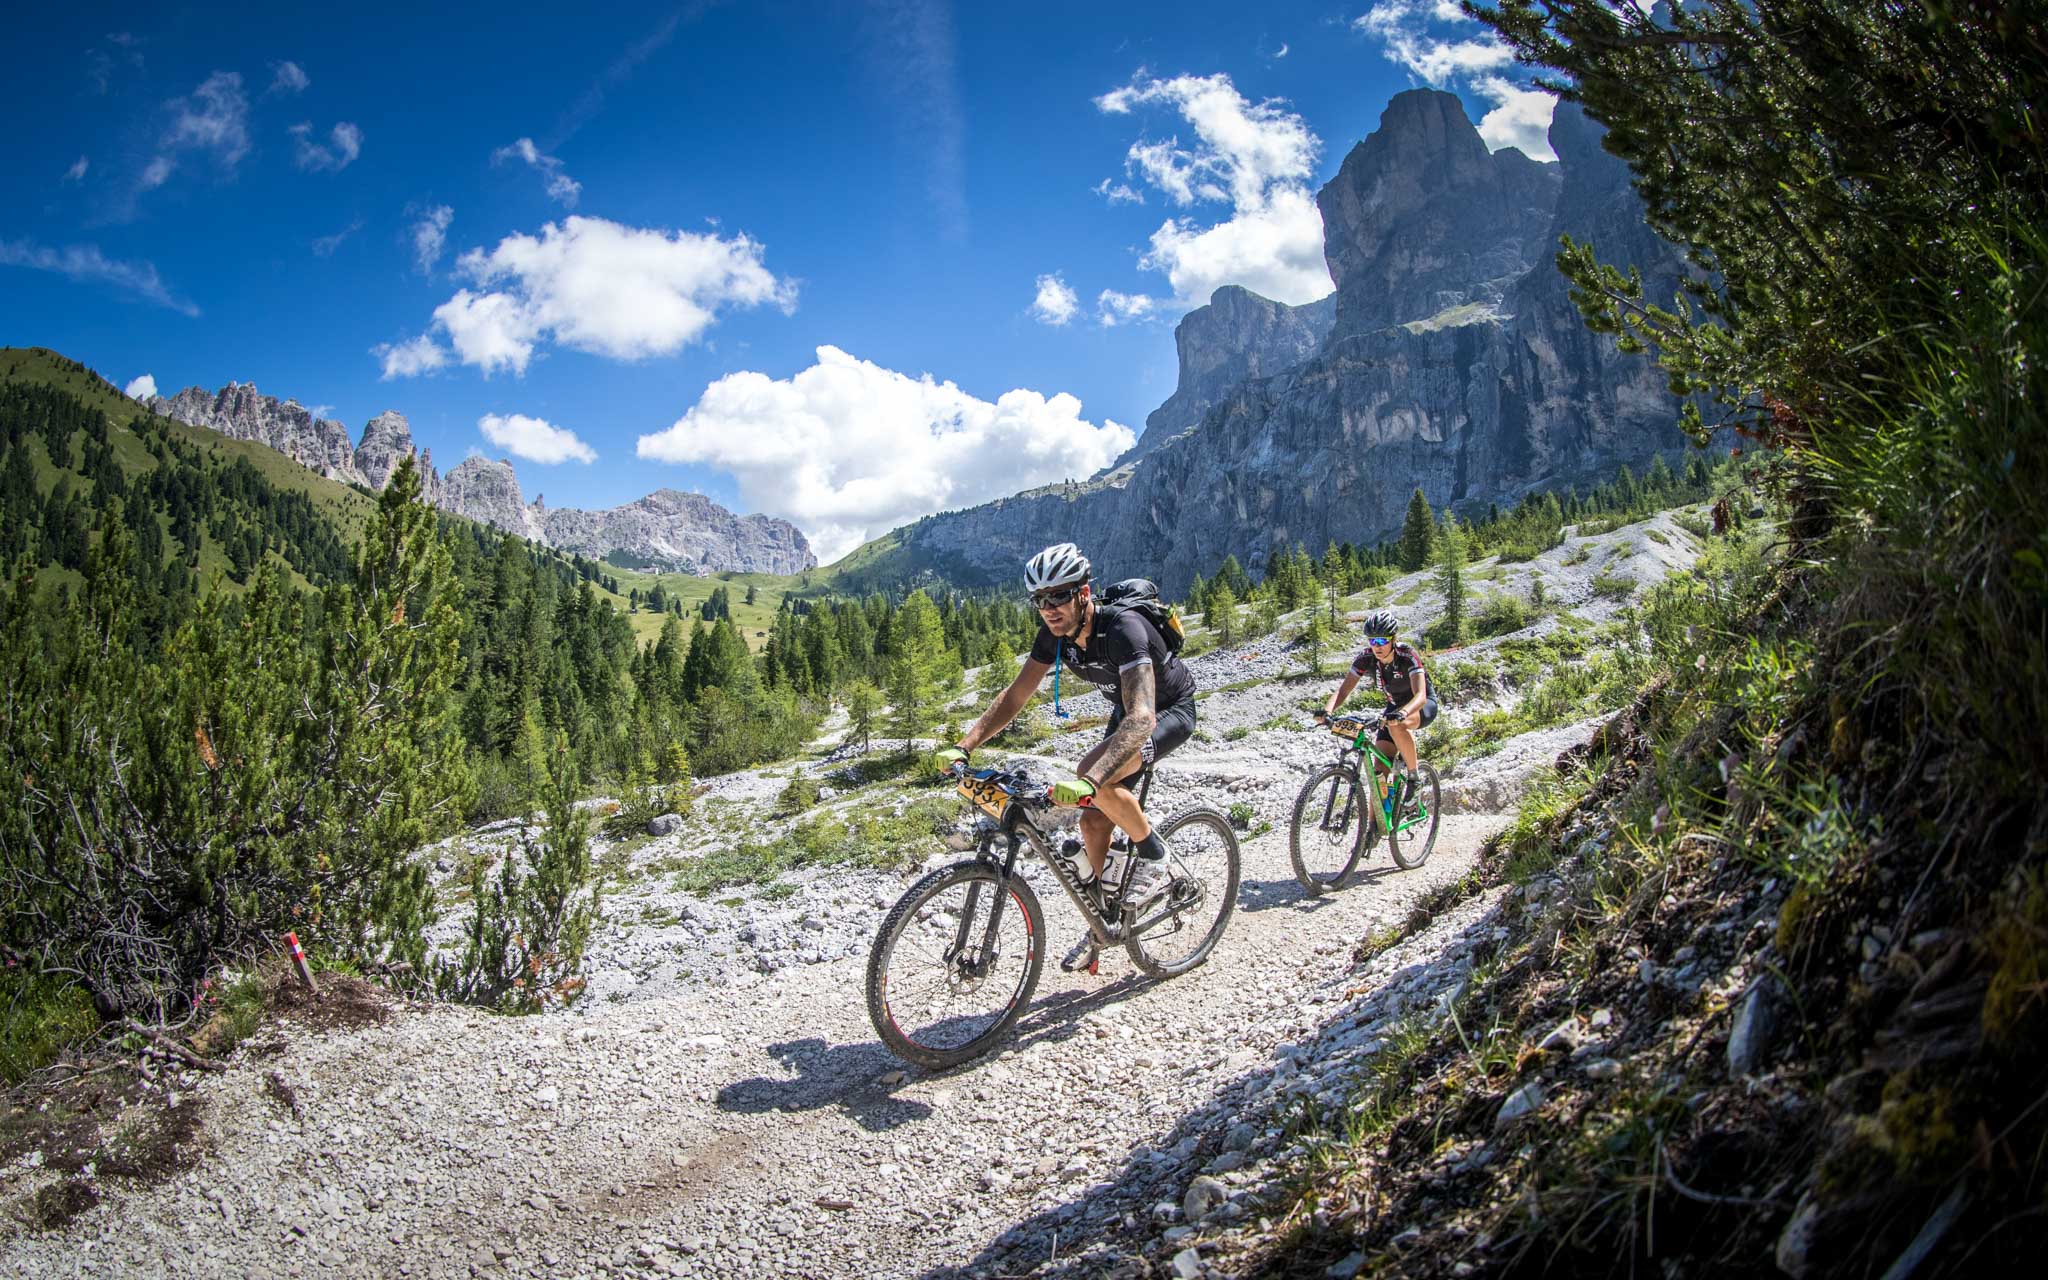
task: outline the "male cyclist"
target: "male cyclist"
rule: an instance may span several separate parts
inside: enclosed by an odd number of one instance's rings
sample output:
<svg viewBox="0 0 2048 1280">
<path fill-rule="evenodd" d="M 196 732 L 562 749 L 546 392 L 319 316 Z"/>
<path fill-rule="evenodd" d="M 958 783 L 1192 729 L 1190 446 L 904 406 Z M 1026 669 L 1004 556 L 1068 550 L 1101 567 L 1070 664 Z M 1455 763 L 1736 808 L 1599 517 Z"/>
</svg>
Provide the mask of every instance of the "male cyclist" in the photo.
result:
<svg viewBox="0 0 2048 1280">
<path fill-rule="evenodd" d="M 1167 851 L 1124 781 L 1184 743 L 1195 728 L 1194 677 L 1138 609 L 1099 609 L 1092 593 L 1090 563 L 1073 543 L 1060 543 L 1039 552 L 1026 565 L 1026 588 L 1042 622 L 1033 645 L 1017 676 L 952 748 L 936 751 L 929 759 L 932 767 L 943 772 L 1001 731 L 1026 704 L 1056 660 L 1103 691 L 1113 707 L 1104 740 L 1084 754 L 1076 766 L 1076 777 L 1053 784 L 1048 793 L 1054 803 L 1083 806 L 1080 831 L 1091 874 L 1102 875 L 1114 827 L 1131 837 L 1135 861 L 1123 904 L 1135 910 L 1151 904 L 1169 887 L 1164 861 Z M 1064 970 L 1093 969 L 1097 942 L 1086 933 L 1062 961 Z"/>
<path fill-rule="evenodd" d="M 1398 748 L 1405 770 L 1407 793 L 1413 796 L 1417 781 L 1417 752 L 1414 732 L 1436 720 L 1440 708 L 1429 692 L 1427 675 L 1421 655 L 1410 644 L 1395 641 L 1396 619 L 1383 611 L 1370 614 L 1364 621 L 1366 648 L 1357 655 L 1343 680 L 1316 719 L 1323 724 L 1343 705 L 1361 679 L 1371 679 L 1388 700 L 1376 741 L 1383 754 L 1390 754 L 1388 747 Z"/>
</svg>

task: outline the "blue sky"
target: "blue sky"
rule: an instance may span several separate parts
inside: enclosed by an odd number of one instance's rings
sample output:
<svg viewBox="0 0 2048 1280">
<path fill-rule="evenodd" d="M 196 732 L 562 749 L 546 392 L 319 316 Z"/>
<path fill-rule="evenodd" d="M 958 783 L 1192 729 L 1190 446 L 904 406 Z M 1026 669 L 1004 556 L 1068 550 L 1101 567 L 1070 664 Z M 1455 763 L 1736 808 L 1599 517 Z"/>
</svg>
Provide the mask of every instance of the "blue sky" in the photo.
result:
<svg viewBox="0 0 2048 1280">
<path fill-rule="evenodd" d="M 798 522 L 826 560 L 907 519 L 1100 468 L 1174 387 L 1173 322 L 1222 282 L 1300 303 L 1328 290 L 1312 199 L 1397 91 L 1427 82 L 1459 92 L 1490 142 L 1539 153 L 1550 104 L 1448 0 L 1254 6 L 1183 2 L 1127 5 L 697 4 L 566 14 L 558 8 L 206 8 L 67 11 L 18 20 L 0 144 L 0 344 L 56 347 L 124 386 L 146 374 L 162 393 L 242 379 L 361 428 L 379 410 L 399 409 L 444 470 L 472 451 L 515 458 L 525 492 L 556 506 L 606 507 L 669 485 Z"/>
</svg>

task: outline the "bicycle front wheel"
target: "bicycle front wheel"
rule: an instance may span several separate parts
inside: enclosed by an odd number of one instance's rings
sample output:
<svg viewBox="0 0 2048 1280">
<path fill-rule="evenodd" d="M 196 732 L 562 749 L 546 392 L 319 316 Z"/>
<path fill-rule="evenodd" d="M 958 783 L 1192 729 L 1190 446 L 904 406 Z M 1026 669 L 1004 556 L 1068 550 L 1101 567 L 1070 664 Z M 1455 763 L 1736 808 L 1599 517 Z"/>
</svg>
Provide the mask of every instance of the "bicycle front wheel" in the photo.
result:
<svg viewBox="0 0 2048 1280">
<path fill-rule="evenodd" d="M 1196 809 L 1177 815 L 1154 828 L 1168 848 L 1168 892 L 1135 915 L 1127 908 L 1122 920 L 1126 949 L 1137 969 L 1152 977 L 1174 977 L 1204 962 L 1222 935 L 1234 910 L 1241 877 L 1241 861 L 1235 834 L 1227 817 L 1214 809 Z"/>
<path fill-rule="evenodd" d="M 1295 875 L 1309 897 L 1315 897 L 1347 887 L 1371 841 L 1374 826 L 1365 807 L 1359 773 L 1344 764 L 1330 764 L 1312 775 L 1299 794 L 1294 807 L 1289 849 Z"/>
<path fill-rule="evenodd" d="M 866 987 L 869 1014 L 880 1039 L 900 1058 L 933 1071 L 948 1068 L 990 1051 L 1005 1038 L 1028 1003 L 1039 978 L 1047 945 L 1041 907 L 1027 882 L 1014 876 L 1004 888 L 995 869 L 981 862 L 960 862 L 934 871 L 917 882 L 887 914 L 871 950 Z"/>
<path fill-rule="evenodd" d="M 1401 809 L 1389 833 L 1390 850 L 1397 865 L 1404 869 L 1420 868 L 1433 852 L 1440 820 L 1440 788 L 1436 771 L 1428 762 L 1420 762 L 1418 766 L 1418 781 L 1412 791 L 1404 781 Z"/>
</svg>

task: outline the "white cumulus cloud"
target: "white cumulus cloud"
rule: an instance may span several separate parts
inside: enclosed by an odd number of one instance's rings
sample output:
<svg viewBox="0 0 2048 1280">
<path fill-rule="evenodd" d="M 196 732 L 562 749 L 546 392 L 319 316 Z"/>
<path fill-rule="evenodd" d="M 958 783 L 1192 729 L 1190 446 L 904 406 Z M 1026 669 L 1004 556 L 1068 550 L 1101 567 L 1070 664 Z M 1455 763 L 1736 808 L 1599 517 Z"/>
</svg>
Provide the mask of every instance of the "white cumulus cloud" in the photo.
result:
<svg viewBox="0 0 2048 1280">
<path fill-rule="evenodd" d="M 133 379 L 124 389 L 124 394 L 130 398 L 138 400 L 146 400 L 158 394 L 157 385 L 152 375 L 145 373 Z"/>
<path fill-rule="evenodd" d="M 502 368 L 522 374 L 539 344 L 546 341 L 622 361 L 672 354 L 700 338 L 722 308 L 773 304 L 792 311 L 796 286 L 773 275 L 762 263 L 763 246 L 753 238 L 629 227 L 602 219 L 574 216 L 545 226 L 539 236 L 514 234 L 489 251 L 471 250 L 456 261 L 455 273 L 471 282 L 435 310 L 432 329 L 445 334 L 459 360 L 490 373 Z M 430 333 L 394 350 L 421 351 L 435 344 Z M 386 357 L 386 377 L 414 371 Z"/>
<path fill-rule="evenodd" d="M 74 182 L 82 180 L 89 169 L 89 158 L 82 154 L 67 170 L 64 176 L 65 181 Z"/>
<path fill-rule="evenodd" d="M 1078 299 L 1073 289 L 1067 285 L 1058 272 L 1040 275 L 1035 279 L 1036 295 L 1030 309 L 1031 315 L 1042 323 L 1054 326 L 1064 326 L 1072 320 L 1079 307 Z"/>
<path fill-rule="evenodd" d="M 1217 203 L 1230 207 L 1229 218 L 1209 223 L 1190 215 L 1167 219 L 1153 234 L 1139 266 L 1167 274 L 1177 305 L 1185 309 L 1204 304 L 1217 287 L 1234 283 L 1279 301 L 1297 305 L 1324 297 L 1334 289 L 1323 254 L 1323 226 L 1309 185 L 1321 142 L 1298 115 L 1276 100 L 1251 103 L 1224 74 L 1140 80 L 1095 99 L 1103 113 L 1124 115 L 1146 106 L 1170 106 L 1194 129 L 1194 141 L 1140 138 L 1126 153 L 1126 171 L 1184 209 Z M 1116 201 L 1115 191 L 1099 189 Z"/>
<path fill-rule="evenodd" d="M 231 174 L 249 148 L 247 129 L 248 105 L 239 73 L 215 71 L 189 95 L 165 103 L 172 120 L 159 139 L 157 152 L 145 165 L 137 185 L 145 191 L 162 185 L 176 169 L 180 154 L 188 152 L 211 154 L 223 172 Z"/>
<path fill-rule="evenodd" d="M 422 335 L 401 343 L 377 345 L 370 353 L 380 359 L 382 369 L 381 378 L 387 380 L 399 377 L 415 376 L 442 368 L 450 361 L 449 353 L 429 335 Z"/>
<path fill-rule="evenodd" d="M 711 465 L 735 476 L 744 502 L 754 510 L 789 519 L 803 529 L 824 562 L 834 560 L 870 538 L 923 515 L 991 500 L 1029 486 L 1093 474 L 1135 443 L 1130 428 L 1107 420 L 1099 425 L 1084 420 L 1076 397 L 1018 389 L 986 402 L 929 375 L 913 378 L 823 345 L 814 364 L 785 380 L 750 371 L 729 374 L 710 384 L 693 407 L 663 432 L 640 437 L 636 450 L 643 459 Z"/>
<path fill-rule="evenodd" d="M 1524 82 L 1510 81 L 1502 73 L 1514 64 L 1511 49 L 1489 30 L 1473 35 L 1473 23 L 1452 0 L 1380 0 L 1352 23 L 1354 29 L 1381 43 L 1383 55 L 1432 87 L 1447 88 L 1462 86 L 1496 104 L 1480 121 L 1479 132 L 1491 150 L 1514 146 L 1533 158 L 1547 161 L 1555 158 L 1546 136 L 1556 99 Z"/>
<path fill-rule="evenodd" d="M 1490 149 L 1516 148 L 1535 159 L 1554 159 L 1554 154 L 1547 137 L 1556 102 L 1552 94 L 1529 86 L 1517 84 L 1497 76 L 1479 78 L 1472 87 L 1497 105 L 1478 122 L 1478 131 Z"/>
<path fill-rule="evenodd" d="M 295 62 L 287 60 L 272 64 L 273 79 L 268 91 L 273 94 L 282 93 L 294 94 L 302 92 L 310 86 L 310 79 L 306 72 Z"/>
<path fill-rule="evenodd" d="M 572 431 L 529 416 L 488 414 L 478 420 L 478 427 L 486 440 L 520 458 L 542 464 L 554 464 L 567 461 L 594 462 L 597 454 Z"/>
<path fill-rule="evenodd" d="M 304 171 L 339 171 L 355 160 L 361 152 L 362 132 L 354 123 L 339 122 L 332 127 L 326 143 L 315 142 L 312 137 L 313 125 L 309 122 L 303 122 L 288 129 L 294 140 L 296 165 Z"/>
<path fill-rule="evenodd" d="M 452 223 L 453 211 L 451 207 L 442 205 L 427 210 L 409 229 L 417 267 L 422 274 L 429 274 L 445 249 L 447 227 Z"/>
<path fill-rule="evenodd" d="M 566 207 L 574 208 L 580 197 L 581 185 L 566 174 L 559 158 L 541 153 L 531 138 L 521 137 L 513 143 L 498 149 L 492 155 L 493 165 L 516 159 L 540 171 L 544 176 L 547 195 Z"/>
<path fill-rule="evenodd" d="M 1157 301 L 1150 296 L 1105 289 L 1099 295 L 1097 301 L 1097 320 L 1103 327 L 1112 327 L 1119 323 L 1128 323 L 1143 320 L 1154 314 L 1157 308 Z"/>
</svg>

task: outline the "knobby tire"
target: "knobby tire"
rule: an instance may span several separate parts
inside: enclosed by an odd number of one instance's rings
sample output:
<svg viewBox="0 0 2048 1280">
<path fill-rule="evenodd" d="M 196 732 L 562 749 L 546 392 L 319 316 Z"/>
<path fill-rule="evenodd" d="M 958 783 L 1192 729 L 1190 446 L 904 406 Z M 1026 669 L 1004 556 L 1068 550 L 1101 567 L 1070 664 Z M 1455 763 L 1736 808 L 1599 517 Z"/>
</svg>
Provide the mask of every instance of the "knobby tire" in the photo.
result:
<svg viewBox="0 0 2048 1280">
<path fill-rule="evenodd" d="M 1312 775 L 1295 800 L 1290 837 L 1290 855 L 1295 875 L 1307 895 L 1313 898 L 1348 887 L 1373 839 L 1374 825 L 1363 777 L 1350 766 L 1340 763 L 1327 765 Z M 1343 842 L 1331 842 L 1327 835 L 1333 824 L 1342 827 Z"/>
<path fill-rule="evenodd" d="M 898 1057 L 929 1070 L 943 1070 L 987 1053 L 1007 1038 L 1031 999 L 1041 973 L 1047 947 L 1042 909 L 1034 892 L 1021 876 L 1011 877 L 998 942 L 1016 942 L 1019 921 L 1026 932 L 1021 973 L 1006 991 L 1001 975 L 972 981 L 989 985 L 988 999 L 1007 1001 L 991 1011 L 986 1026 L 947 1026 L 950 1021 L 904 1029 L 897 1015 L 914 1016 L 917 1011 L 892 1004 L 892 992 L 913 999 L 912 984 L 929 984 L 936 978 L 957 991 L 965 981 L 931 952 L 931 942 L 951 946 L 950 925 L 934 928 L 935 921 L 926 919 L 916 947 L 905 934 L 920 923 L 920 912 L 952 894 L 964 905 L 973 889 L 974 915 L 966 930 L 970 946 L 980 943 L 997 888 L 998 870 L 980 861 L 961 861 L 933 871 L 914 884 L 886 915 L 872 946 L 866 981 L 869 1016 L 882 1042 Z"/>
<path fill-rule="evenodd" d="M 1213 809 L 1198 808 L 1177 815 L 1154 827 L 1161 839 L 1174 851 L 1169 862 L 1169 873 L 1178 876 L 1184 866 L 1203 882 L 1200 900 L 1188 909 L 1195 911 L 1217 910 L 1215 917 L 1191 949 L 1168 958 L 1164 943 L 1180 931 L 1162 935 L 1163 921 L 1140 934 L 1133 926 L 1158 913 L 1161 904 L 1156 902 L 1137 915 L 1126 909 L 1123 918 L 1124 945 L 1133 963 L 1142 972 L 1154 978 L 1175 977 L 1204 963 L 1222 936 L 1235 909 L 1242 871 L 1241 858 L 1234 829 L 1225 815 Z"/>
</svg>

